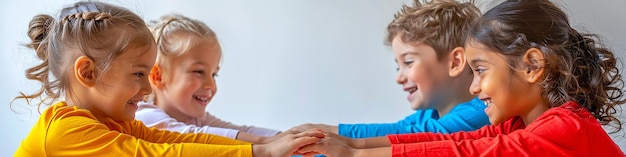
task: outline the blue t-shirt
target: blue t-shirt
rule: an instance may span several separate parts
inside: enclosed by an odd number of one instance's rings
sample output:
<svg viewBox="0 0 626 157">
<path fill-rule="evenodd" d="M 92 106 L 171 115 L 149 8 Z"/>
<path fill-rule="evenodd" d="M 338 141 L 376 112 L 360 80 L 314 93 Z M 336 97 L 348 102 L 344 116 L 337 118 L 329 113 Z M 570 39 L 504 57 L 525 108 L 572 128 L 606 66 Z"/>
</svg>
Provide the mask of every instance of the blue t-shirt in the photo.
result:
<svg viewBox="0 0 626 157">
<path fill-rule="evenodd" d="M 450 110 L 452 111 L 440 118 L 438 112 L 432 109 L 419 110 L 396 123 L 364 124 L 338 124 L 338 132 L 340 135 L 352 138 L 363 138 L 383 136 L 390 134 L 403 134 L 424 132 L 447 133 L 452 133 L 462 131 L 473 131 L 490 124 L 488 117 L 484 111 L 487 106 L 481 100 L 476 97 L 470 101 L 459 104 Z M 317 155 L 314 157 L 325 157 L 322 155 Z"/>
<path fill-rule="evenodd" d="M 396 123 L 364 124 L 338 124 L 338 133 L 343 136 L 354 138 L 364 138 L 382 136 L 390 134 L 401 134 L 425 132 L 444 133 L 452 133 L 462 131 L 473 131 L 490 124 L 489 120 L 483 109 L 487 108 L 482 100 L 475 98 L 470 101 L 462 103 L 452 108 L 450 112 L 444 116 L 440 118 L 437 111 L 432 109 L 419 110 Z"/>
</svg>

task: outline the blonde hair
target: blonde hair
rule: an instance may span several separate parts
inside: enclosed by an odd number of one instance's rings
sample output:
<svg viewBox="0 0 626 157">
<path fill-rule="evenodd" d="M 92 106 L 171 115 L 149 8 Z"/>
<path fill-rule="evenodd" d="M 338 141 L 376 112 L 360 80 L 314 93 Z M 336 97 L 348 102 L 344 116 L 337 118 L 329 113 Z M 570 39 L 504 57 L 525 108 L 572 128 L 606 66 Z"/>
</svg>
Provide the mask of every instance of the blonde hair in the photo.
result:
<svg viewBox="0 0 626 157">
<path fill-rule="evenodd" d="M 148 45 L 154 42 L 145 22 L 137 15 L 125 8 L 101 2 L 87 1 L 76 3 L 60 10 L 60 16 L 56 19 L 49 15 L 43 14 L 34 16 L 29 25 L 28 35 L 32 41 L 24 46 L 34 49 L 42 63 L 26 70 L 26 77 L 31 80 L 39 81 L 42 85 L 39 90 L 31 94 L 26 94 L 22 92 L 11 101 L 11 107 L 14 100 L 25 99 L 29 105 L 34 98 L 39 98 L 38 109 L 44 104 L 48 104 L 56 100 L 63 94 L 70 94 L 68 70 L 72 69 L 74 61 L 81 56 L 87 56 L 95 62 L 97 68 L 96 72 L 103 73 L 108 70 L 112 61 L 122 53 L 131 48 Z"/>
<path fill-rule="evenodd" d="M 414 6 L 404 5 L 400 11 L 394 16 L 394 20 L 387 26 L 387 36 L 385 42 L 389 46 L 395 37 L 400 35 L 402 41 L 408 43 L 421 42 L 431 47 L 435 50 L 438 60 L 442 58 L 455 48 L 464 46 L 466 33 L 473 22 L 480 17 L 480 10 L 474 5 L 474 1 L 470 1 L 465 3 L 461 3 L 454 0 L 435 0 L 423 2 L 419 0 L 414 0 Z"/>
<path fill-rule="evenodd" d="M 149 25 L 157 45 L 157 53 L 156 64 L 166 69 L 170 66 L 168 63 L 174 58 L 178 57 L 184 54 L 199 43 L 200 39 L 212 39 L 217 41 L 217 37 L 214 31 L 201 21 L 189 18 L 179 14 L 170 14 L 162 16 L 158 21 L 151 21 Z M 183 38 L 178 38 L 172 39 L 174 35 L 179 33 L 187 35 Z M 155 96 L 153 90 L 153 93 L 147 96 L 147 100 L 154 101 Z"/>
</svg>

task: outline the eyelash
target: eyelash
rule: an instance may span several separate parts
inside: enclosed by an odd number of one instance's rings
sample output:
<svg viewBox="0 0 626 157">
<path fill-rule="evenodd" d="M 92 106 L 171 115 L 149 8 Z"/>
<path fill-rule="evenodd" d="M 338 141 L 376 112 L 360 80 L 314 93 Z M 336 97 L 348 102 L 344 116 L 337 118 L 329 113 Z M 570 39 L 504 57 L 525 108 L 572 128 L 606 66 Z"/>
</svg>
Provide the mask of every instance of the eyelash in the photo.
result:
<svg viewBox="0 0 626 157">
<path fill-rule="evenodd" d="M 480 67 L 477 67 L 474 71 L 478 74 L 482 74 L 486 69 L 482 67 L 478 66 Z"/>
<path fill-rule="evenodd" d="M 204 74 L 204 71 L 202 70 L 195 70 L 192 72 L 200 74 Z"/>
<path fill-rule="evenodd" d="M 406 61 L 402 63 L 405 65 L 406 66 L 410 66 L 414 61 Z M 399 71 L 400 68 L 398 68 L 400 67 L 396 68 L 396 71 Z"/>
<path fill-rule="evenodd" d="M 140 78 L 146 75 L 144 74 L 146 73 L 141 72 L 137 72 L 132 74 L 135 75 L 135 76 Z"/>
<path fill-rule="evenodd" d="M 206 73 L 202 70 L 195 70 L 192 72 L 197 73 L 202 75 Z M 219 75 L 216 73 L 214 73 L 210 76 L 214 77 L 218 77 Z"/>
</svg>

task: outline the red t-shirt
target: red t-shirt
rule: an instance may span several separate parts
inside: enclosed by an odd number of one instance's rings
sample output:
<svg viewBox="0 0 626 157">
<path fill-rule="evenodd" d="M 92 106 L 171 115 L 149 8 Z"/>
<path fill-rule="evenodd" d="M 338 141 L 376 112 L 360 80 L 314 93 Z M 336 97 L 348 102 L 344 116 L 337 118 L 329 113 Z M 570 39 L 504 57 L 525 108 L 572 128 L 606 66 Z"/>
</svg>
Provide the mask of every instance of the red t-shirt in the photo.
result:
<svg viewBox="0 0 626 157">
<path fill-rule="evenodd" d="M 461 132 L 450 134 L 424 133 L 393 135 L 387 135 L 392 145 L 392 153 L 394 157 L 423 156 L 435 157 L 452 156 L 563 156 L 594 156 L 605 157 L 626 156 L 607 134 L 596 119 L 584 108 L 578 104 L 570 101 L 559 107 L 552 108 L 542 114 L 532 123 L 526 126 L 520 117 L 513 118 L 497 126 L 486 126 L 478 130 L 470 132 Z"/>
</svg>

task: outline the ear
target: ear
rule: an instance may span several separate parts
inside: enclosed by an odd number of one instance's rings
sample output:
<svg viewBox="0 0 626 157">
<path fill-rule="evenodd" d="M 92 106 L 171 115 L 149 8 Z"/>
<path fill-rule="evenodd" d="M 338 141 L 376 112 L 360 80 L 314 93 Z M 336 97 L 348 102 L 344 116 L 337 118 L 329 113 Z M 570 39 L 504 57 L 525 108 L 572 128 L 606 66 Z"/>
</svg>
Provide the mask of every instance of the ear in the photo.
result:
<svg viewBox="0 0 626 157">
<path fill-rule="evenodd" d="M 524 73 L 526 77 L 526 80 L 530 83 L 538 83 L 536 82 L 540 80 L 539 79 L 543 78 L 544 73 L 545 61 L 545 57 L 543 53 L 540 49 L 534 48 L 529 48 L 525 53 L 523 57 L 523 62 L 527 69 L 525 69 Z"/>
<path fill-rule="evenodd" d="M 162 75 L 162 71 L 159 65 L 157 64 L 155 64 L 152 68 L 149 75 L 149 81 L 152 87 L 155 88 L 159 88 L 159 89 L 163 87 L 163 83 L 162 79 L 163 79 Z"/>
<path fill-rule="evenodd" d="M 456 77 L 460 75 L 465 71 L 467 63 L 466 65 L 466 62 L 465 51 L 463 47 L 457 47 L 453 49 L 448 56 L 449 66 L 449 76 L 452 77 Z"/>
<path fill-rule="evenodd" d="M 76 59 L 74 66 L 74 70 L 76 79 L 84 86 L 89 87 L 93 87 L 96 83 L 96 69 L 95 62 L 90 58 L 86 56 L 81 56 Z"/>
</svg>

